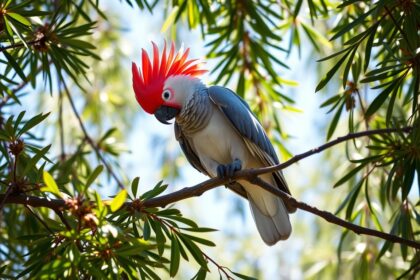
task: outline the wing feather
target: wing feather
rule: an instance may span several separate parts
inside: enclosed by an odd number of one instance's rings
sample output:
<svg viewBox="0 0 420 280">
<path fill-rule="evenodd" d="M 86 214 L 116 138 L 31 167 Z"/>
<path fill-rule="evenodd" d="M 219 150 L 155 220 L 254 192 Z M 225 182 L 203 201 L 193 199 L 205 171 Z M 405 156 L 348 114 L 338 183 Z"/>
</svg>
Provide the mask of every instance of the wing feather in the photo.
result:
<svg viewBox="0 0 420 280">
<path fill-rule="evenodd" d="M 209 97 L 220 109 L 233 126 L 244 139 L 247 146 L 253 155 L 260 159 L 262 162 L 268 166 L 274 165 L 280 163 L 272 145 L 262 126 L 257 119 L 246 102 L 232 91 L 226 88 L 218 86 L 213 86 L 208 88 Z M 279 188 L 288 193 L 290 193 L 289 189 L 281 171 L 273 173 L 274 178 Z"/>
</svg>

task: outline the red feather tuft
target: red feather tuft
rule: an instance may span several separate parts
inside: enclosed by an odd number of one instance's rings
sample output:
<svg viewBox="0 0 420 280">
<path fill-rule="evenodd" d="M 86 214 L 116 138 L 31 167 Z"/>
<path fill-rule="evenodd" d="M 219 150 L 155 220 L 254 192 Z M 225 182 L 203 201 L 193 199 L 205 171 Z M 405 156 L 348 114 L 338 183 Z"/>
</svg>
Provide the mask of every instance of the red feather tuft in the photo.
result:
<svg viewBox="0 0 420 280">
<path fill-rule="evenodd" d="M 175 53 L 175 46 L 173 42 L 167 56 L 166 41 L 164 46 L 161 58 L 159 58 L 159 52 L 158 48 L 154 42 L 152 42 L 153 50 L 153 60 L 152 62 L 145 50 L 142 48 L 142 62 L 141 73 L 134 62 L 132 65 L 133 87 L 138 102 L 146 112 L 153 114 L 163 103 L 161 95 L 165 81 L 168 77 L 178 75 L 184 75 L 196 77 L 201 75 L 208 71 L 200 69 L 197 59 L 189 60 L 188 61 L 189 47 L 182 53 L 179 52 Z"/>
</svg>

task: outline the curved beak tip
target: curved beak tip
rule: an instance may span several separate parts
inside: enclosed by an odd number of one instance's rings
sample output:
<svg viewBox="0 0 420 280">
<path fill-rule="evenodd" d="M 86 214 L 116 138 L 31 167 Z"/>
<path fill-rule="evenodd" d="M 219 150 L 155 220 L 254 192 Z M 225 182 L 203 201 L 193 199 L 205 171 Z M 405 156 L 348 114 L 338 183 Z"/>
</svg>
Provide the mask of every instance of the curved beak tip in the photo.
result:
<svg viewBox="0 0 420 280">
<path fill-rule="evenodd" d="M 168 122 L 170 120 L 176 117 L 180 110 L 179 109 L 167 106 L 160 106 L 155 112 L 154 114 L 157 119 L 157 120 L 166 125 L 170 124 L 172 123 Z"/>
</svg>

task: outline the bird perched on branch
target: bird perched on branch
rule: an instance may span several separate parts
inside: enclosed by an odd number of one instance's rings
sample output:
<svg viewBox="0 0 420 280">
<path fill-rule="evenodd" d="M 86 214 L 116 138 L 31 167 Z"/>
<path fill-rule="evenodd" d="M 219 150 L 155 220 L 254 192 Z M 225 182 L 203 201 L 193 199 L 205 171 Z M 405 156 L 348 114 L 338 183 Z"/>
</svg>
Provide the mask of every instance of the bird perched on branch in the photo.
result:
<svg viewBox="0 0 420 280">
<path fill-rule="evenodd" d="M 211 177 L 230 177 L 237 171 L 242 169 L 266 167 L 279 163 L 276 153 L 261 125 L 246 102 L 228 88 L 217 86 L 207 87 L 198 77 L 207 71 L 200 68 L 198 60 L 188 60 L 189 49 L 183 51 L 176 51 L 173 43 L 168 51 L 165 43 L 161 56 L 156 45 L 153 41 L 153 60 L 143 48 L 141 69 L 134 63 L 132 64 L 133 86 L 137 101 L 146 112 L 154 115 L 161 123 L 168 124 L 170 120 L 175 119 L 174 126 L 176 138 L 191 165 L 201 172 Z M 239 180 L 226 186 L 248 199 L 257 228 L 264 242 L 269 245 L 274 245 L 277 241 L 287 239 L 291 233 L 291 226 L 288 213 L 296 211 L 288 208 L 280 198 L 245 180 Z M 273 173 L 261 175 L 261 179 L 286 192 L 290 192 L 281 170 Z"/>
</svg>

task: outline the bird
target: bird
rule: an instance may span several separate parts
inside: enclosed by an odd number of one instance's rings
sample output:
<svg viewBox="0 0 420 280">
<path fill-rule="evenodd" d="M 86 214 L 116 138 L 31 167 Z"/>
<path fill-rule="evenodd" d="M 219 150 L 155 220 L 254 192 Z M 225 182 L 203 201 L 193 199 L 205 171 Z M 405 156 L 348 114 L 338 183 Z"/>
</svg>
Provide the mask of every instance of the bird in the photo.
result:
<svg viewBox="0 0 420 280">
<path fill-rule="evenodd" d="M 190 48 L 177 50 L 173 41 L 169 49 L 165 41 L 161 55 L 156 43 L 152 42 L 153 59 L 144 48 L 141 53 L 141 69 L 133 61 L 132 66 L 132 79 L 135 98 L 144 111 L 155 116 L 157 120 L 164 124 L 170 124 L 173 119 L 175 137 L 190 164 L 200 172 L 210 177 L 230 178 L 239 170 L 244 169 L 265 167 L 279 164 L 279 160 L 273 147 L 264 129 L 245 101 L 233 91 L 225 87 L 215 85 L 211 86 L 205 85 L 200 78 L 207 70 L 201 68 L 202 63 L 197 59 L 188 59 Z M 228 188 L 247 199 L 258 231 L 263 241 L 268 245 L 274 245 L 280 240 L 288 239 L 292 231 L 289 214 L 297 210 L 285 205 L 282 199 L 246 180 L 239 179 L 225 184 Z M 272 173 L 260 175 L 262 180 L 289 194 L 290 190 L 281 171 L 277 171 Z"/>
</svg>

